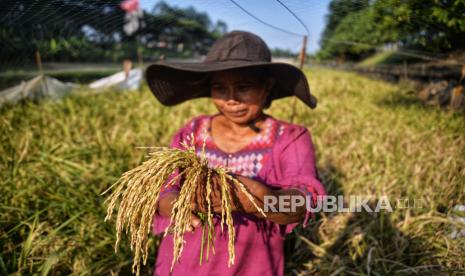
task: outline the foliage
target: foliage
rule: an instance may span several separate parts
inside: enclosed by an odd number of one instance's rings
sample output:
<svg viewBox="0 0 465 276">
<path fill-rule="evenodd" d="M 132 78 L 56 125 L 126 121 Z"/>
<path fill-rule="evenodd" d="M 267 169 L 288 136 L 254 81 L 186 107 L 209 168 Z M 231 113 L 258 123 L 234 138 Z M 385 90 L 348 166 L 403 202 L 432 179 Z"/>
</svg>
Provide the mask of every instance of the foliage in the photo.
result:
<svg viewBox="0 0 465 276">
<path fill-rule="evenodd" d="M 326 53 L 330 53 L 331 56 L 338 57 L 344 59 L 353 59 L 363 54 L 374 52 L 374 46 L 368 44 L 371 40 L 371 35 L 374 31 L 374 27 L 369 20 L 369 16 L 367 13 L 368 9 L 363 9 L 363 10 L 349 14 L 341 20 L 327 44 L 325 51 Z M 363 37 L 358 36 L 363 33 Z"/>
<path fill-rule="evenodd" d="M 271 52 L 273 57 L 284 57 L 295 58 L 297 55 L 290 50 L 288 49 L 275 48 L 271 50 Z"/>
<path fill-rule="evenodd" d="M 137 32 L 128 37 L 123 31 L 125 13 L 119 6 L 121 0 L 98 1 L 84 0 L 69 1 L 65 0 L 6 0 L 1 3 L 5 8 L 0 9 L 0 60 L 3 66 L 17 65 L 26 61 L 32 63 L 34 59 L 34 51 L 39 50 L 44 61 L 120 61 L 127 57 L 137 57 L 137 51 L 141 51 L 151 57 L 160 57 L 160 49 L 166 49 L 179 55 L 196 53 L 201 55 L 215 39 L 228 30 L 223 20 L 213 24 L 206 13 L 198 12 L 193 7 L 185 8 L 170 7 L 166 2 L 159 2 L 151 12 L 143 11 L 142 26 Z M 182 51 L 178 52 L 177 46 L 180 42 L 184 44 Z M 167 44 L 162 48 L 158 47 L 157 43 L 162 41 Z"/>
<path fill-rule="evenodd" d="M 423 60 L 421 58 L 403 55 L 404 54 L 392 51 L 387 51 L 385 52 L 380 52 L 373 55 L 363 60 L 356 65 L 362 67 L 371 67 L 381 65 L 398 65 L 406 62 L 410 64 L 420 62 Z"/>
<path fill-rule="evenodd" d="M 326 48 L 332 37 L 336 29 L 340 23 L 346 16 L 350 14 L 361 10 L 368 6 L 368 0 L 334 0 L 330 2 L 330 3 L 328 8 L 329 12 L 326 16 L 326 25 L 323 31 L 321 39 L 321 43 L 322 49 L 326 49 Z"/>
<path fill-rule="evenodd" d="M 347 3 L 354 4 L 358 1 L 335 0 L 331 2 L 325 30 L 321 40 L 322 49 L 319 55 L 322 58 L 341 57 L 354 60 L 358 59 L 378 48 L 388 44 L 394 44 L 398 47 L 437 53 L 462 49 L 465 41 L 465 0 L 429 0 L 425 1 L 417 0 L 376 0 L 364 5 L 357 5 L 359 9 L 355 9 Z"/>
</svg>

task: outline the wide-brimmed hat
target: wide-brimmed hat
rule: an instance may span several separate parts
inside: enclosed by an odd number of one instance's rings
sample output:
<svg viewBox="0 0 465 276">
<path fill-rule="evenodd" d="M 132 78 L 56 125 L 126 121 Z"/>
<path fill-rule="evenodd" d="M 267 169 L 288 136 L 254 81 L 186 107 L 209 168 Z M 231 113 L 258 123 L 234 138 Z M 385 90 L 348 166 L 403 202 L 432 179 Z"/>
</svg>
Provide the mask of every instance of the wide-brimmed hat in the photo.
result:
<svg viewBox="0 0 465 276">
<path fill-rule="evenodd" d="M 289 96 L 296 96 L 309 107 L 315 108 L 318 100 L 310 93 L 310 89 L 305 76 L 301 70 L 291 64 L 271 62 L 271 53 L 265 42 L 259 37 L 251 33 L 242 31 L 233 31 L 226 34 L 215 42 L 203 62 L 179 63 L 162 62 L 150 65 L 147 69 L 146 76 L 147 82 L 152 92 L 161 103 L 168 106 L 176 105 L 190 99 L 210 96 L 208 76 L 213 72 L 241 68 L 256 68 L 265 67 L 275 80 L 275 84 L 271 90 L 271 100 L 277 99 Z"/>
</svg>

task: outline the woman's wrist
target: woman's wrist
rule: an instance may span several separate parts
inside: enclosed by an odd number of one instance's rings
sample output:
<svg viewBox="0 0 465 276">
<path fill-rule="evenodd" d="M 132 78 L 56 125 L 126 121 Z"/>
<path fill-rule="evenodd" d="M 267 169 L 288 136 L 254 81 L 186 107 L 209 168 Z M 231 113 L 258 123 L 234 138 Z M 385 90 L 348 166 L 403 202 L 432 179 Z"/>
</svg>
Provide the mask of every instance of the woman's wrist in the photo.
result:
<svg viewBox="0 0 465 276">
<path fill-rule="evenodd" d="M 171 214 L 173 206 L 175 201 L 178 197 L 179 193 L 174 191 L 165 194 L 159 199 L 158 203 L 158 207 L 157 211 L 159 215 L 166 217 L 171 217 Z"/>
<path fill-rule="evenodd" d="M 262 209 L 263 209 L 263 200 L 265 196 L 270 194 L 273 191 L 265 185 L 255 180 L 246 177 L 240 176 L 235 176 L 245 187 L 248 192 L 252 196 L 254 203 Z M 247 195 L 239 189 L 236 189 L 236 197 L 239 201 L 237 205 L 241 208 L 238 210 L 244 213 L 253 215 L 258 216 L 260 213 Z"/>
<path fill-rule="evenodd" d="M 266 200 L 263 196 L 263 202 L 267 202 L 267 205 L 270 201 L 276 204 L 272 206 L 268 206 L 268 208 L 265 208 L 264 203 L 261 207 L 265 212 L 266 218 L 260 213 L 256 211 L 255 214 L 257 216 L 282 225 L 304 221 L 306 214 L 306 210 L 305 206 L 299 206 L 294 208 L 291 206 L 292 202 L 291 198 L 294 196 L 303 196 L 303 194 L 299 189 L 280 189 L 279 190 L 269 189 L 269 193 L 265 195 L 273 198 L 273 200 Z M 288 211 L 284 211 L 278 206 L 282 203 L 280 197 L 284 197 Z"/>
</svg>

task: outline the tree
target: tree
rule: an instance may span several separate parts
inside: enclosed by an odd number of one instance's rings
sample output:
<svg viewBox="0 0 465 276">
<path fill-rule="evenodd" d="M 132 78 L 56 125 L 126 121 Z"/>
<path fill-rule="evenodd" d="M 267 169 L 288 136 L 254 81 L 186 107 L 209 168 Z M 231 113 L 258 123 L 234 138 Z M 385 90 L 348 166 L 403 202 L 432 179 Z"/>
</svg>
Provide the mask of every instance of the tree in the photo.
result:
<svg viewBox="0 0 465 276">
<path fill-rule="evenodd" d="M 165 2 L 161 1 L 154 6 L 151 13 L 147 17 L 149 22 L 145 23 L 148 28 L 144 33 L 149 34 L 146 39 L 153 42 L 157 40 L 162 40 L 174 44 L 183 43 L 190 51 L 201 53 L 205 53 L 207 48 L 213 43 L 216 38 L 227 30 L 227 26 L 224 22 L 220 21 L 213 25 L 209 17 L 206 13 L 196 11 L 193 7 L 181 8 L 170 6 Z"/>
<path fill-rule="evenodd" d="M 348 14 L 356 12 L 362 10 L 368 6 L 369 0 L 332 0 L 329 5 L 329 12 L 326 16 L 326 25 L 323 31 L 320 43 L 322 45 L 322 49 L 326 47 L 334 33 L 337 27 L 340 23 Z"/>
<path fill-rule="evenodd" d="M 340 58 L 356 60 L 373 52 L 375 48 L 392 43 L 403 46 L 404 48 L 439 53 L 463 49 L 465 45 L 465 0 L 377 0 L 366 2 L 343 0 L 333 0 L 330 5 L 327 23 L 321 42 L 321 49 L 317 56 L 321 58 Z"/>
<path fill-rule="evenodd" d="M 165 41 L 172 44 L 173 48 L 181 42 L 187 51 L 193 52 L 204 53 L 217 37 L 227 31 L 225 22 L 219 21 L 213 24 L 207 13 L 197 11 L 193 7 L 183 8 L 173 7 L 162 1 L 155 5 L 152 11 L 144 11 L 143 21 L 145 26 L 130 36 L 126 35 L 123 30 L 125 12 L 119 6 L 122 0 L 108 0 L 104 1 L 86 0 L 3 0 L 0 12 L 0 53 L 1 67 L 33 60 L 34 50 L 39 50 L 44 60 L 53 61 L 99 61 L 120 59 L 136 52 L 135 47 L 142 47 L 146 51 L 150 51 L 149 45 L 155 45 L 160 41 Z"/>
<path fill-rule="evenodd" d="M 370 53 L 373 53 L 376 47 L 377 46 L 373 44 L 376 40 L 377 35 L 375 31 L 375 24 L 373 24 L 370 8 L 365 8 L 365 9 L 355 12 L 349 14 L 341 20 L 330 39 L 326 42 L 325 54 L 331 57 L 336 57 L 342 60 L 351 60 L 358 59 Z"/>
<path fill-rule="evenodd" d="M 121 31 L 124 13 L 119 8 L 119 0 L 98 1 L 86 0 L 78 0 L 74 1 L 66 0 L 7 0 L 2 2 L 4 9 L 0 9 L 0 59 L 5 62 L 30 58 L 35 50 L 48 48 L 50 51 L 43 51 L 43 56 L 52 55 L 60 60 L 59 55 L 65 53 L 59 49 L 77 50 L 88 41 L 85 27 L 97 34 L 98 39 L 92 42 L 100 47 L 110 47 L 115 41 L 115 34 Z M 68 51 L 67 60 L 77 55 L 71 55 Z M 112 21 L 118 24 L 107 24 Z"/>
</svg>

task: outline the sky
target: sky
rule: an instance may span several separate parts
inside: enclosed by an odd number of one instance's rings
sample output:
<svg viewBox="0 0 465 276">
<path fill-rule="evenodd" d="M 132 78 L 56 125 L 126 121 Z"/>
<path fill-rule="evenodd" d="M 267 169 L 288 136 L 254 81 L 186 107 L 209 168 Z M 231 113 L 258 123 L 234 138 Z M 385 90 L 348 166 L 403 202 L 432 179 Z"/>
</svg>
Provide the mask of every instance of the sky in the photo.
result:
<svg viewBox="0 0 465 276">
<path fill-rule="evenodd" d="M 275 48 L 288 49 L 294 52 L 298 52 L 302 45 L 302 37 L 285 33 L 265 25 L 255 19 L 244 12 L 229 0 L 165 0 L 169 5 L 184 8 L 192 6 L 198 11 L 206 12 L 214 23 L 219 20 L 226 22 L 229 31 L 234 30 L 242 30 L 251 32 L 257 34 L 267 43 L 270 48 Z M 319 40 L 325 24 L 325 17 L 330 0 L 282 0 L 282 2 L 300 18 L 309 30 L 310 35 L 308 39 L 307 50 L 308 53 L 315 53 L 319 48 Z M 270 24 L 294 33 L 302 34 L 306 34 L 306 30 L 293 15 L 275 0 L 234 0 L 240 5 L 254 15 L 264 21 Z M 140 0 L 140 4 L 143 9 L 150 11 L 158 1 L 150 0 Z"/>
</svg>

